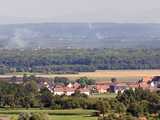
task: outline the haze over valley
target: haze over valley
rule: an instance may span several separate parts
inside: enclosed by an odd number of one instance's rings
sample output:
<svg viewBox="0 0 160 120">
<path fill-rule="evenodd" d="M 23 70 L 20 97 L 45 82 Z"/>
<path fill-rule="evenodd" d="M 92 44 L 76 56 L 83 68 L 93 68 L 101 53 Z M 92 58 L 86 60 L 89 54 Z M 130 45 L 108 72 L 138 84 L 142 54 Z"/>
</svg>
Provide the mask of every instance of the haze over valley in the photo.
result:
<svg viewBox="0 0 160 120">
<path fill-rule="evenodd" d="M 1 48 L 10 49 L 17 48 L 24 49 L 31 48 L 35 49 L 40 48 L 57 48 L 64 49 L 69 48 L 67 49 L 76 48 L 159 48 L 160 40 L 160 24 L 138 23 L 39 23 L 35 24 L 18 24 L 0 25 L 0 46 Z"/>
</svg>

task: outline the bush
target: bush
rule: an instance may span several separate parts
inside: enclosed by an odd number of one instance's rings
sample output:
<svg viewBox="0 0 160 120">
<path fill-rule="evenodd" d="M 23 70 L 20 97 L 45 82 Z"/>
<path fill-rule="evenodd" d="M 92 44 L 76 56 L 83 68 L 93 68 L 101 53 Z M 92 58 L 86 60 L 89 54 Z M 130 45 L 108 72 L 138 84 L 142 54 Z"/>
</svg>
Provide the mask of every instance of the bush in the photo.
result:
<svg viewBox="0 0 160 120">
<path fill-rule="evenodd" d="M 18 119 L 19 120 L 30 120 L 30 114 L 28 113 L 20 113 Z"/>
<path fill-rule="evenodd" d="M 43 113 L 31 113 L 31 116 L 29 120 L 49 120 L 49 119 L 48 115 L 47 115 Z"/>
<path fill-rule="evenodd" d="M 103 117 L 99 117 L 98 120 L 138 120 L 133 117 L 129 115 L 124 115 L 126 114 L 122 115 L 118 115 L 113 113 L 109 114 L 107 116 Z"/>
<path fill-rule="evenodd" d="M 47 114 L 43 113 L 20 113 L 18 119 L 19 120 L 49 120 L 49 118 Z"/>
</svg>

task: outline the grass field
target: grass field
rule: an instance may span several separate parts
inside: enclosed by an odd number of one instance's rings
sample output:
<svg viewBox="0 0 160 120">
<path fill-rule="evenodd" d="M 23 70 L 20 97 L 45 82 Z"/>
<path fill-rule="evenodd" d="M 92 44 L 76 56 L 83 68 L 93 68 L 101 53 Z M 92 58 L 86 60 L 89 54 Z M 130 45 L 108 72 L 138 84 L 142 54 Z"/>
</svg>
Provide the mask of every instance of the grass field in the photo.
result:
<svg viewBox="0 0 160 120">
<path fill-rule="evenodd" d="M 72 80 L 78 79 L 78 78 L 86 76 L 87 77 L 95 80 L 99 80 L 103 81 L 105 80 L 109 80 L 113 77 L 117 78 L 120 81 L 133 81 L 141 79 L 143 77 L 160 76 L 160 70 L 98 70 L 94 72 L 81 72 L 77 74 L 43 74 L 35 73 L 36 76 L 40 77 L 44 77 L 53 78 L 58 76 L 59 77 L 66 77 Z M 17 73 L 13 74 L 5 75 L 0 75 L 1 78 L 6 77 L 10 77 L 14 75 L 18 76 L 19 77 L 23 77 L 21 76 L 25 73 Z M 27 73 L 29 75 L 33 73 Z"/>
<path fill-rule="evenodd" d="M 0 112 L 0 117 L 15 118 L 17 118 L 19 113 L 24 112 L 37 112 L 48 113 L 49 115 L 50 120 L 96 120 L 96 117 L 93 117 L 91 116 L 94 111 L 95 110 L 84 110 L 80 109 L 68 110 L 44 110 L 34 109 L 24 110 L 26 109 L 9 110 L 1 109 Z"/>
<path fill-rule="evenodd" d="M 49 115 L 49 120 L 98 120 L 96 119 L 98 118 L 89 116 L 77 115 L 68 115 L 70 116 L 62 115 Z M 1 117 L 6 118 L 8 118 L 5 120 L 9 120 L 7 119 L 12 120 L 13 117 L 14 119 L 14 120 L 18 118 L 18 115 L 0 115 L 0 119 Z"/>
<path fill-rule="evenodd" d="M 50 116 L 50 120 L 97 120 L 96 117 L 82 116 L 58 116 L 52 115 L 54 116 Z"/>
</svg>

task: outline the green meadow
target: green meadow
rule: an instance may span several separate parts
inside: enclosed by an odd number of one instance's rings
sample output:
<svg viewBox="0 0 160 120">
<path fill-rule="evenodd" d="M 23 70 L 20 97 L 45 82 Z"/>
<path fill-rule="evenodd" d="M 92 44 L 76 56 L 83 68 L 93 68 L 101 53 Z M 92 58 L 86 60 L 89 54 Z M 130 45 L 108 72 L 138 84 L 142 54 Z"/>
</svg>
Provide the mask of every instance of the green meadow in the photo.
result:
<svg viewBox="0 0 160 120">
<path fill-rule="evenodd" d="M 86 110 L 80 109 L 64 110 L 48 110 L 32 109 L 25 110 L 25 109 L 0 109 L 0 118 L 3 117 L 10 118 L 11 120 L 13 119 L 15 120 L 18 116 L 19 113 L 24 112 L 38 112 L 47 113 L 49 116 L 50 120 L 97 120 L 95 119 L 97 118 L 92 116 L 93 112 L 95 112 L 95 110 Z"/>
</svg>

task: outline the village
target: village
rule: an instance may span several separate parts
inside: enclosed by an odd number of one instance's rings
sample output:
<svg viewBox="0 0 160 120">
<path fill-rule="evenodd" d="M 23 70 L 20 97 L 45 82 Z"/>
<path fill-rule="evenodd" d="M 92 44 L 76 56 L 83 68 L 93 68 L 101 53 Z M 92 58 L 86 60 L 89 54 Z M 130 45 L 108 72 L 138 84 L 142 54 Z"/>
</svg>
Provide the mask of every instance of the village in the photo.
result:
<svg viewBox="0 0 160 120">
<path fill-rule="evenodd" d="M 44 87 L 48 89 L 53 95 L 60 95 L 58 96 L 65 95 L 70 96 L 75 93 L 78 92 L 82 94 L 84 94 L 88 96 L 96 94 L 98 94 L 113 93 L 118 94 L 118 92 L 122 93 L 126 90 L 131 89 L 135 90 L 137 88 L 142 88 L 146 90 L 155 91 L 156 91 L 160 90 L 160 76 L 148 77 L 144 77 L 141 79 L 137 81 L 127 82 L 129 81 L 118 81 L 118 79 L 112 77 L 110 81 L 91 81 L 93 80 L 86 78 L 88 77 L 83 77 L 78 80 L 74 81 L 69 81 L 68 78 L 62 77 L 57 77 L 53 79 L 46 78 L 40 77 L 32 76 L 30 77 L 37 80 L 39 90 Z M 23 82 L 23 78 L 19 78 L 14 76 L 11 78 L 4 78 L 2 79 L 11 82 L 9 83 L 22 84 Z M 89 81 L 90 83 L 87 82 Z"/>
</svg>

